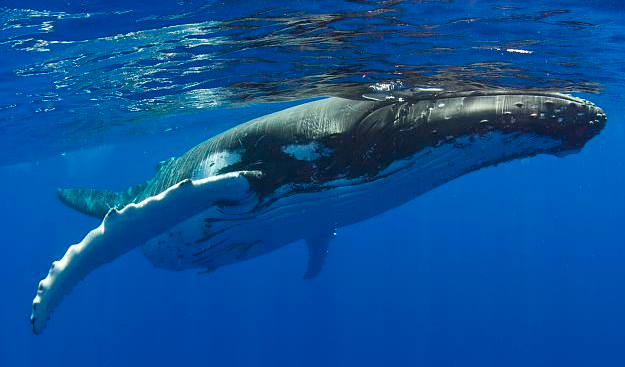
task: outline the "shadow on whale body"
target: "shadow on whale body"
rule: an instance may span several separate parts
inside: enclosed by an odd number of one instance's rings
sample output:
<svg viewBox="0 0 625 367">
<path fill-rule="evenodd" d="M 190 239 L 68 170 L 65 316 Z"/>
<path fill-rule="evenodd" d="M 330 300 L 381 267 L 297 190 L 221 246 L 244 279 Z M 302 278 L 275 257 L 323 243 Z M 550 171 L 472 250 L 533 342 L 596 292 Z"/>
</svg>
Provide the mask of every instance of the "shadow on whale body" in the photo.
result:
<svg viewBox="0 0 625 367">
<path fill-rule="evenodd" d="M 600 108 L 585 100 L 557 93 L 507 90 L 481 90 L 456 93 L 441 93 L 427 97 L 390 96 L 381 100 L 354 100 L 330 98 L 300 105 L 252 120 L 207 140 L 180 157 L 161 162 L 153 179 L 122 192 L 101 191 L 89 189 L 63 189 L 58 191 L 59 198 L 68 206 L 102 219 L 102 224 L 91 232 L 79 243 L 70 247 L 62 259 L 53 263 L 46 278 L 41 281 L 32 306 L 31 322 L 35 333 L 41 332 L 53 310 L 82 278 L 98 267 L 139 246 L 154 265 L 171 270 L 199 268 L 208 273 L 222 266 L 254 258 L 301 239 L 305 240 L 309 249 L 308 268 L 303 278 L 311 279 L 321 271 L 335 228 L 362 221 L 406 202 L 450 180 L 477 169 L 514 159 L 543 154 L 565 155 L 579 150 L 605 126 L 606 116 Z"/>
</svg>

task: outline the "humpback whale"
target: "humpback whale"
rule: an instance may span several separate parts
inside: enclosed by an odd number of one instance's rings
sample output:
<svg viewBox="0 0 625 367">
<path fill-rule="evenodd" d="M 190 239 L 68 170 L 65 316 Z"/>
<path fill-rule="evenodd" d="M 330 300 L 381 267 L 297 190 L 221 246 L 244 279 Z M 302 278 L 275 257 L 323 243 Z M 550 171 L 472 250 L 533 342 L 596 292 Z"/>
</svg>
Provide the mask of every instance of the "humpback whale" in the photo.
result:
<svg viewBox="0 0 625 367">
<path fill-rule="evenodd" d="M 336 228 L 352 224 L 385 212 L 457 177 L 479 169 L 515 159 L 544 154 L 561 156 L 578 151 L 606 125 L 606 114 L 589 101 L 561 93 L 514 90 L 478 90 L 463 92 L 442 92 L 425 98 L 419 95 L 355 100 L 333 97 L 303 104 L 252 120 L 213 137 L 192 148 L 185 155 L 160 162 L 154 178 L 122 192 L 77 188 L 58 190 L 59 199 L 70 207 L 102 220 L 101 224 L 86 235 L 82 241 L 69 247 L 62 259 L 53 262 L 46 277 L 40 282 L 32 307 L 31 324 L 35 334 L 42 331 L 54 309 L 81 279 L 97 268 L 138 247 L 155 266 L 171 270 L 198 269 L 209 273 L 220 267 L 254 258 L 299 240 L 305 240 L 309 249 L 308 267 L 303 278 L 314 278 L 321 270 Z"/>
</svg>

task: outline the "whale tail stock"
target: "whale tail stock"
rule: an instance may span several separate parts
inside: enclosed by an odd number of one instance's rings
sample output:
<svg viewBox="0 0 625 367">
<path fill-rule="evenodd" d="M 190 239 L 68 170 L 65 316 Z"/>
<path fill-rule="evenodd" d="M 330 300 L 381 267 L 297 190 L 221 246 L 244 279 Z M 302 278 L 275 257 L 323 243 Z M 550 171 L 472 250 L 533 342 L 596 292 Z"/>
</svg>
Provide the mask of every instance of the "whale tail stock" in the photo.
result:
<svg viewBox="0 0 625 367">
<path fill-rule="evenodd" d="M 119 192 L 86 188 L 57 188 L 57 196 L 64 204 L 85 214 L 95 217 L 102 220 L 111 209 L 121 209 L 127 205 L 134 202 L 145 189 L 147 186 L 147 182 L 131 187 L 123 192 Z"/>
</svg>

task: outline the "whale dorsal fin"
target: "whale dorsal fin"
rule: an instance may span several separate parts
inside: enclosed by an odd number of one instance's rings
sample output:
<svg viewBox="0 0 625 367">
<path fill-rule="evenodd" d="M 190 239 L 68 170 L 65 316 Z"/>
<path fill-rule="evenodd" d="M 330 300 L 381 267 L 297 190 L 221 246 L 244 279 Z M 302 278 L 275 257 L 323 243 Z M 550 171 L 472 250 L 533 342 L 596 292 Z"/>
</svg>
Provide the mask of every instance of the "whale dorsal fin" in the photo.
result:
<svg viewBox="0 0 625 367">
<path fill-rule="evenodd" d="M 59 198 L 64 204 L 85 214 L 101 219 L 112 209 L 121 209 L 133 201 L 145 190 L 148 182 L 131 187 L 126 192 L 117 192 L 105 190 L 100 190 L 84 188 L 57 189 L 57 194 Z"/>
<path fill-rule="evenodd" d="M 334 236 L 334 231 L 330 232 L 324 232 L 305 239 L 309 250 L 308 267 L 306 272 L 303 278 L 307 280 L 315 277 L 319 274 L 323 267 L 328 251 L 329 242 Z"/>
</svg>

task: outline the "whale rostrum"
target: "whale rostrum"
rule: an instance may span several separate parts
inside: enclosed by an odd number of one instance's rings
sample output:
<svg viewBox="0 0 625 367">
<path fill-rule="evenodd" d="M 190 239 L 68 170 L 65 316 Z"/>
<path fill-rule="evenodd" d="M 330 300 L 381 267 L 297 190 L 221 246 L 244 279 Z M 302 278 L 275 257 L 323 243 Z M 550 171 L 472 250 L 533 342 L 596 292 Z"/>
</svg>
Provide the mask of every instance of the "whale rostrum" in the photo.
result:
<svg viewBox="0 0 625 367">
<path fill-rule="evenodd" d="M 314 278 L 321 270 L 336 229 L 380 214 L 466 173 L 514 159 L 546 154 L 561 156 L 578 151 L 605 126 L 606 116 L 600 108 L 585 100 L 560 93 L 513 90 L 479 90 L 459 93 L 443 93 L 423 99 L 417 97 L 353 100 L 334 97 L 303 104 L 252 120 L 213 137 L 194 147 L 182 156 L 162 161 L 152 179 L 122 192 L 87 189 L 58 189 L 58 196 L 67 205 L 89 215 L 102 219 L 101 225 L 87 234 L 80 243 L 70 246 L 63 258 L 53 263 L 46 278 L 41 281 L 32 306 L 31 324 L 35 333 L 42 331 L 54 309 L 81 279 L 97 268 L 138 247 L 155 266 L 171 270 L 200 269 L 205 272 L 262 255 L 299 240 L 305 240 L 309 249 L 308 269 L 303 278 Z"/>
</svg>

